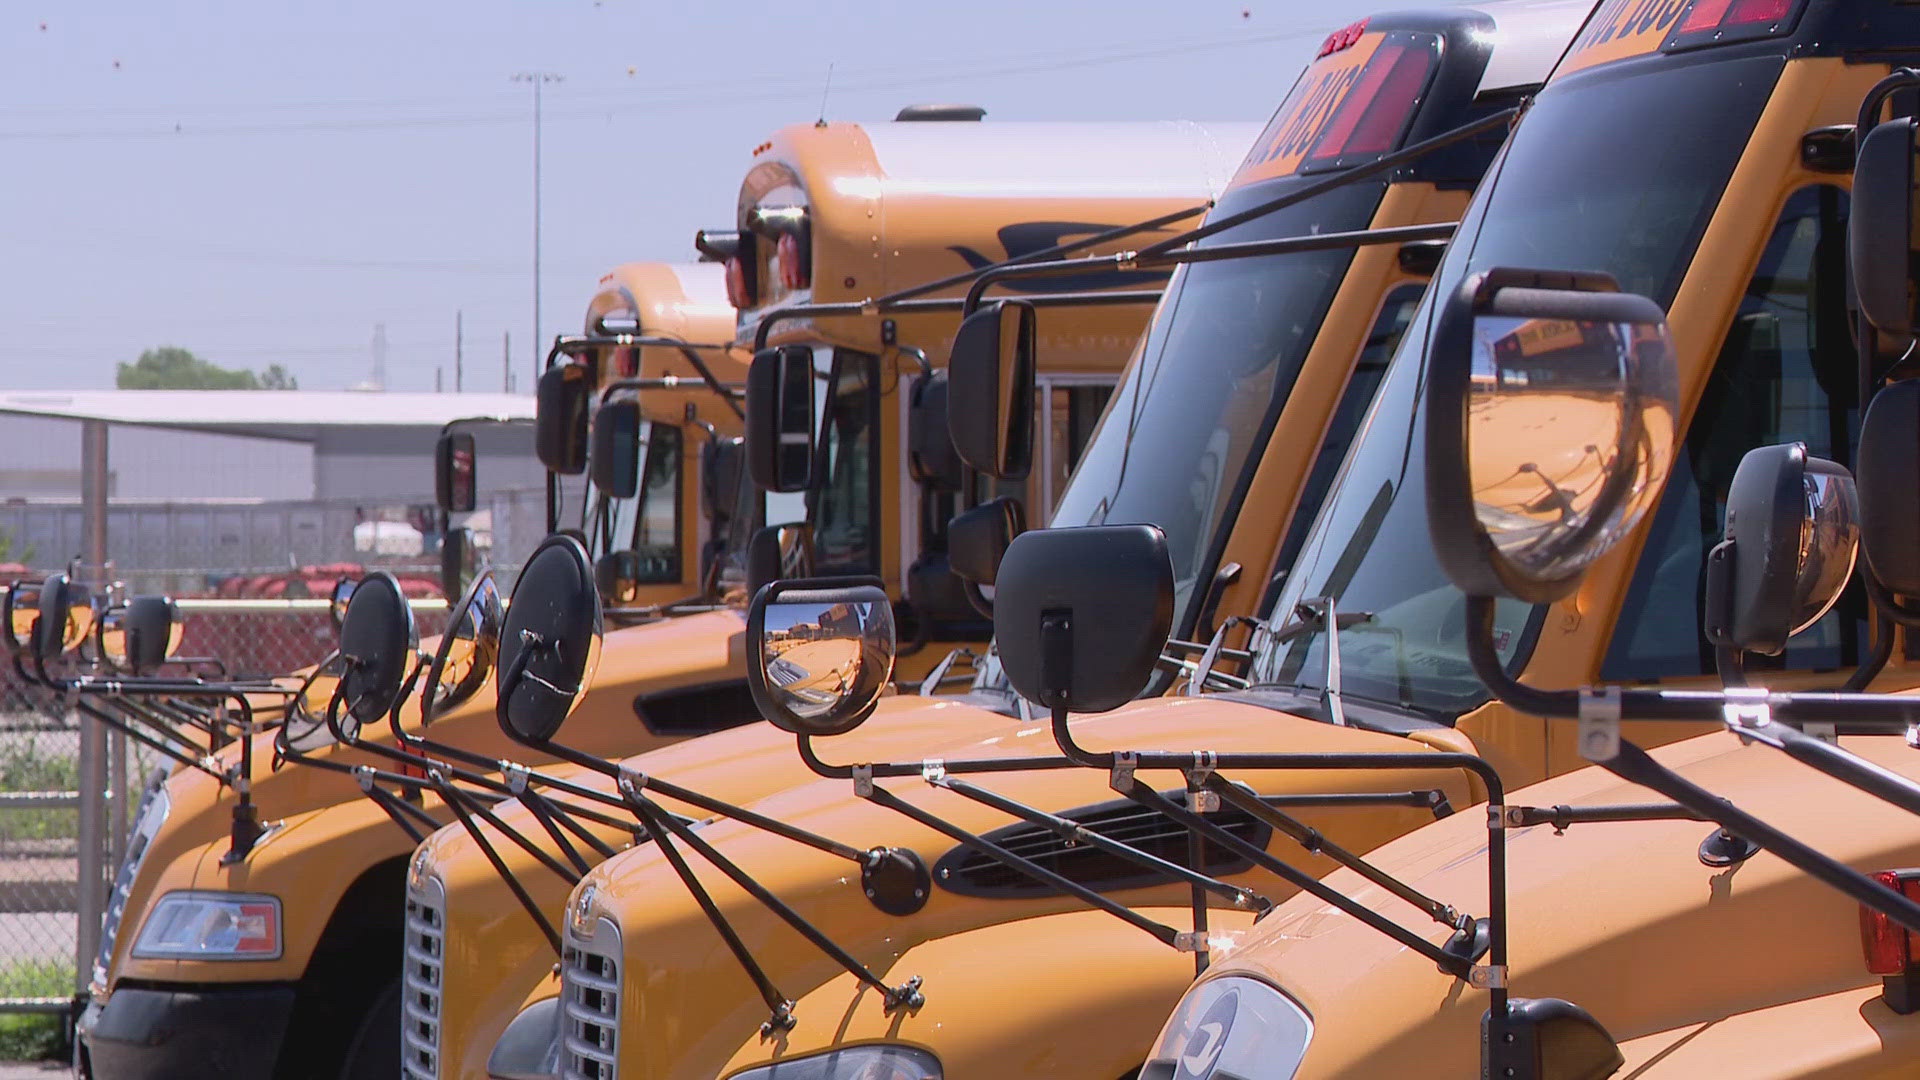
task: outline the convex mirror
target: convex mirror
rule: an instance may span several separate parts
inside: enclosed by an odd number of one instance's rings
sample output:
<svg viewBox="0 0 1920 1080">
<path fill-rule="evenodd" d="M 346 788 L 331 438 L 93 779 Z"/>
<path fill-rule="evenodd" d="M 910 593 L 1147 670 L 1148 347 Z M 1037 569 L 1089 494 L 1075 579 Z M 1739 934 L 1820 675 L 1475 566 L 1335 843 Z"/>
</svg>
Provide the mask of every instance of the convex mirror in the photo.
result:
<svg viewBox="0 0 1920 1080">
<path fill-rule="evenodd" d="M 396 578 L 384 571 L 375 571 L 362 578 L 353 589 L 341 622 L 339 646 L 341 672 L 329 711 L 329 723 L 337 723 L 347 739 L 356 738 L 360 728 L 383 718 L 399 703 L 408 674 L 417 657 L 418 635 L 411 608 Z"/>
<path fill-rule="evenodd" d="M 435 451 L 436 500 L 439 508 L 446 513 L 471 513 L 476 507 L 476 442 L 472 432 L 445 432 L 439 438 Z"/>
<path fill-rule="evenodd" d="M 1920 301 L 1914 278 L 1916 200 L 1920 198 L 1915 182 L 1916 120 L 1901 118 L 1876 124 L 1860 142 L 1856 153 L 1848 228 L 1848 249 L 1853 281 L 1861 311 L 1875 329 L 1896 339 L 1911 338 L 1920 322 Z"/>
<path fill-rule="evenodd" d="M 892 677 L 896 640 L 891 602 L 877 579 L 806 579 L 774 582 L 759 591 L 749 607 L 747 637 L 752 653 L 748 666 L 749 688 L 761 715 L 776 726 L 795 734 L 826 736 L 853 730 L 873 712 Z"/>
<path fill-rule="evenodd" d="M 1148 524 L 1035 530 L 1018 535 L 1009 545 L 997 571 L 993 630 L 1002 668 L 1018 694 L 1044 707 L 1082 713 L 1107 711 L 1130 701 L 1149 685 L 1171 629 L 1174 603 L 1172 566 L 1163 532 Z"/>
<path fill-rule="evenodd" d="M 800 344 L 762 350 L 754 355 L 748 371 L 745 435 L 749 468 L 753 481 L 766 491 L 784 493 L 808 490 L 813 480 L 816 404 L 813 350 Z"/>
<path fill-rule="evenodd" d="M 998 301 L 967 316 L 958 330 L 948 364 L 948 405 L 950 436 L 959 457 L 971 467 L 997 479 L 1023 480 L 1031 469 L 1036 375 L 1036 314 L 1032 303 L 1015 301 Z"/>
<path fill-rule="evenodd" d="M 601 556 L 594 563 L 594 579 L 603 603 L 619 606 L 632 604 L 638 598 L 640 573 L 639 556 L 631 550 L 610 552 Z"/>
<path fill-rule="evenodd" d="M 29 648 L 34 626 L 39 617 L 40 599 L 44 581 L 14 580 L 8 588 L 4 600 L 4 616 L 3 620 L 7 647 L 10 655 L 21 656 Z"/>
<path fill-rule="evenodd" d="M 435 651 L 420 698 L 423 726 L 448 709 L 471 697 L 485 682 L 497 659 L 504 608 L 491 570 L 480 573 L 450 611 L 449 623 Z"/>
<path fill-rule="evenodd" d="M 524 565 L 514 587 L 501 628 L 496 718 L 508 736 L 523 744 L 538 747 L 549 742 L 579 702 L 598 662 L 602 634 L 602 612 L 592 567 L 584 547 L 572 536 L 556 534 L 543 541 Z"/>
<path fill-rule="evenodd" d="M 640 439 L 643 423 L 639 402 L 636 398 L 626 397 L 603 402 L 594 413 L 591 426 L 590 474 L 593 485 L 601 495 L 618 499 L 634 498 L 639 492 Z"/>
<path fill-rule="evenodd" d="M 440 583 L 443 595 L 450 598 L 461 595 L 477 568 L 479 557 L 473 531 L 465 526 L 449 529 L 442 537 L 440 555 Z"/>
<path fill-rule="evenodd" d="M 559 475 L 578 475 L 586 469 L 588 442 L 588 418 L 594 394 L 592 371 L 580 363 L 564 362 L 549 367 L 539 379 L 536 390 L 535 444 L 537 457 L 545 468 Z"/>
<path fill-rule="evenodd" d="M 97 644 L 101 656 L 115 667 L 139 675 L 150 673 L 160 667 L 178 651 L 184 632 L 177 606 L 170 596 L 136 596 L 123 606 L 109 609 L 100 616 L 97 626 Z"/>
<path fill-rule="evenodd" d="M 1001 496 L 959 513 L 949 522 L 948 537 L 949 555 L 953 572 L 965 581 L 978 586 L 995 585 L 998 569 L 1011 543 L 1026 531 L 1024 504 L 1017 497 Z"/>
<path fill-rule="evenodd" d="M 1607 275 L 1499 269 L 1470 277 L 1453 297 L 1444 300 L 1430 356 L 1425 398 L 1428 519 L 1436 555 L 1453 582 L 1467 594 L 1548 603 L 1571 593 L 1587 568 L 1629 532 L 1652 505 L 1671 466 L 1677 435 L 1677 393 L 1672 346 L 1662 311 L 1645 297 L 1620 292 Z"/>
<path fill-rule="evenodd" d="M 1860 534 L 1859 504 L 1852 475 L 1834 462 L 1809 456 L 1803 443 L 1756 448 L 1744 456 L 1730 485 L 1725 514 L 1725 538 L 1709 555 L 1705 603 L 1705 633 L 1711 643 L 1766 655 L 1778 655 L 1791 637 L 1814 624 L 1837 602 L 1853 572 Z"/>
<path fill-rule="evenodd" d="M 338 578 L 329 594 L 329 617 L 337 637 L 342 627 L 347 608 L 356 585 L 353 579 L 345 577 Z"/>
</svg>

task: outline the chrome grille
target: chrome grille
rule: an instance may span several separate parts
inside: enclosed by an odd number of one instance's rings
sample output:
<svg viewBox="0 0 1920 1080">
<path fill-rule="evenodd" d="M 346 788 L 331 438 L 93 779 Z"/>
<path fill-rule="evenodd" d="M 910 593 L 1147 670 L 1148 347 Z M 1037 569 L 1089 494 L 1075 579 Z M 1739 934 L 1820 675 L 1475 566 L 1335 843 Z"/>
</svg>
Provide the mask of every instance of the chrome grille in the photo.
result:
<svg viewBox="0 0 1920 1080">
<path fill-rule="evenodd" d="M 403 963 L 401 1053 L 402 1076 L 410 1080 L 437 1080 L 444 953 L 445 915 L 445 889 L 438 877 L 424 876 L 408 884 Z"/>
<path fill-rule="evenodd" d="M 602 916 L 591 921 L 592 938 L 583 937 L 570 926 L 563 958 L 561 1075 L 566 1080 L 613 1080 L 617 1076 L 618 1028 L 621 953 L 617 928 Z"/>
</svg>

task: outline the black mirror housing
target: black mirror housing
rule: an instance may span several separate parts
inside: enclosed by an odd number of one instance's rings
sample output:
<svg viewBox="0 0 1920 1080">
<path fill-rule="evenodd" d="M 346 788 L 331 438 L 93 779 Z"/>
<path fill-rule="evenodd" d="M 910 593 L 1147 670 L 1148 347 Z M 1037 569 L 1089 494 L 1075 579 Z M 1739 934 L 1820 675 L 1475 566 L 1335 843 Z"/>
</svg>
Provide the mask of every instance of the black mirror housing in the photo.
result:
<svg viewBox="0 0 1920 1080">
<path fill-rule="evenodd" d="M 786 493 L 808 490 L 813 484 L 816 396 L 812 350 L 799 344 L 759 351 L 749 366 L 745 428 L 745 437 L 749 468 L 754 482 L 766 491 Z"/>
<path fill-rule="evenodd" d="M 444 432 L 436 443 L 435 460 L 436 501 L 442 511 L 448 513 L 467 513 L 475 510 L 477 499 L 476 458 L 475 436 L 469 432 Z"/>
<path fill-rule="evenodd" d="M 1705 634 L 1712 644 L 1765 655 L 1779 655 L 1792 637 L 1822 616 L 1836 603 L 1852 572 L 1859 539 L 1859 514 L 1852 476 L 1835 463 L 1808 456 L 1804 443 L 1755 448 L 1744 456 L 1732 480 L 1727 501 L 1724 539 L 1709 555 L 1705 601 Z"/>
<path fill-rule="evenodd" d="M 598 659 L 602 628 L 602 611 L 591 564 L 584 548 L 574 537 L 556 533 L 543 541 L 524 565 L 508 604 L 501 631 L 496 719 L 507 736 L 524 745 L 541 748 L 551 740 L 583 695 Z"/>
<path fill-rule="evenodd" d="M 1490 1011 L 1482 1016 L 1482 1042 L 1487 1076 L 1521 1075 L 1562 1080 L 1596 1080 L 1613 1075 L 1626 1061 L 1610 1033 L 1589 1012 L 1565 1000 L 1552 998 L 1510 998 L 1506 1017 L 1496 1019 Z"/>
<path fill-rule="evenodd" d="M 963 512 L 950 521 L 948 533 L 948 551 L 953 572 L 962 579 L 978 586 L 994 585 L 999 566 L 1012 542 L 1026 531 L 1024 504 L 1013 496 L 1001 496 Z"/>
<path fill-rule="evenodd" d="M 1573 592 L 1591 564 L 1625 537 L 1658 498 L 1678 443 L 1677 374 L 1663 311 L 1649 299 L 1624 292 L 1605 274 L 1497 268 L 1469 277 L 1454 296 L 1442 299 L 1428 359 L 1425 402 L 1427 516 L 1434 554 L 1452 582 L 1469 596 L 1510 597 L 1531 603 L 1551 603 Z"/>
<path fill-rule="evenodd" d="M 1890 383 L 1874 394 L 1862 422 L 1856 459 L 1856 477 L 1861 513 L 1861 547 L 1867 571 L 1876 583 L 1899 596 L 1920 597 L 1920 507 L 1913 495 L 1916 477 L 1920 477 L 1920 444 L 1913 435 L 1920 423 L 1920 382 L 1905 380 Z"/>
<path fill-rule="evenodd" d="M 642 418 L 638 399 L 621 398 L 602 403 L 591 419 L 590 476 L 595 488 L 603 495 L 621 499 L 633 498 L 639 491 L 639 442 Z"/>
<path fill-rule="evenodd" d="M 803 521 L 762 527 L 749 538 L 746 570 L 748 595 L 756 595 L 767 585 L 777 580 L 810 578 L 814 569 L 812 525 Z"/>
<path fill-rule="evenodd" d="M 948 364 L 948 422 L 951 440 L 961 461 L 995 479 L 1018 480 L 1028 476 L 1032 462 L 1037 320 L 1034 306 L 1026 301 L 1002 301 L 978 310 L 964 320 L 957 333 Z"/>
<path fill-rule="evenodd" d="M 418 636 L 411 608 L 397 580 L 386 571 L 373 571 L 358 581 L 348 599 L 339 632 L 339 649 L 344 665 L 337 687 L 335 709 L 343 705 L 347 716 L 358 725 L 373 723 L 385 716 L 397 703 L 417 650 Z"/>
<path fill-rule="evenodd" d="M 546 469 L 560 475 L 578 475 L 585 470 L 587 462 L 587 429 L 594 389 L 591 369 L 578 363 L 561 363 L 549 367 L 540 377 L 536 390 L 535 444 L 537 457 Z"/>
<path fill-rule="evenodd" d="M 908 445 L 910 474 L 914 480 L 937 492 L 958 493 L 964 482 L 963 466 L 954 445 L 949 424 L 949 375 L 944 369 L 917 379 L 913 387 L 908 418 Z"/>
<path fill-rule="evenodd" d="M 1848 228 L 1848 250 L 1853 282 L 1861 311 L 1877 331 L 1898 339 L 1912 338 L 1920 321 L 1920 296 L 1915 289 L 1913 230 L 1917 211 L 1915 177 L 1916 121 L 1910 117 L 1879 123 L 1861 139 L 1856 153 Z"/>
<path fill-rule="evenodd" d="M 1173 615 L 1173 571 L 1163 532 L 1150 524 L 1037 530 L 1014 538 L 998 568 L 994 609 L 994 633 L 1004 671 L 1018 694 L 1045 707 L 1083 713 L 1109 711 L 1135 698 L 1151 681 L 1171 628 Z"/>
<path fill-rule="evenodd" d="M 462 595 L 472 571 L 475 557 L 475 547 L 472 530 L 465 527 L 451 528 L 442 536 L 440 552 L 440 583 L 443 595 L 451 600 Z"/>
</svg>

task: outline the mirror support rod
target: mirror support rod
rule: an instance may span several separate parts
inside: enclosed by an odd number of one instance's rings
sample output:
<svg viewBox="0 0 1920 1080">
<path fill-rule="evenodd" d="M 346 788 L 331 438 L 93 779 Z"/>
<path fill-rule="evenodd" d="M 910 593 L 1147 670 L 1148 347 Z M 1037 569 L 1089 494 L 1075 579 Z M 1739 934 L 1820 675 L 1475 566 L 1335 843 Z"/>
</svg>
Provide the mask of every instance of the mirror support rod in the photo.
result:
<svg viewBox="0 0 1920 1080">
<path fill-rule="evenodd" d="M 563 955 L 563 946 L 560 936 L 539 906 L 528 893 L 472 819 L 462 804 L 458 793 L 454 792 L 443 776 L 436 773 L 436 787 L 463 827 L 489 862 L 497 875 L 509 888 L 522 908 L 534 922 L 549 944 L 557 960 Z"/>
<path fill-rule="evenodd" d="M 1450 238 L 1458 222 L 1437 223 L 1243 242 L 1204 248 L 1185 248 L 1150 254 L 1144 251 L 987 269 L 976 278 L 964 299 L 963 314 L 970 314 L 977 310 L 988 287 L 1007 280 L 1091 271 L 1116 271 L 1174 266 L 1183 263 L 1207 262 Z"/>
<path fill-rule="evenodd" d="M 197 759 L 134 726 L 85 700 L 75 700 L 75 706 L 79 711 L 112 729 L 159 753 L 180 765 L 203 773 L 213 778 L 223 786 L 228 782 L 225 774 L 210 766 L 205 758 Z"/>
<path fill-rule="evenodd" d="M 764 313 L 756 327 L 753 346 L 756 352 L 765 348 L 774 327 L 783 322 L 818 316 L 858 316 L 883 313 L 904 314 L 939 312 L 967 312 L 963 296 L 893 302 L 861 301 L 837 303 L 798 304 Z M 1157 303 L 1163 293 L 1159 290 L 1116 290 L 1038 295 L 1024 298 L 1037 307 L 1094 307 Z M 1088 260 L 1093 265 L 1104 265 L 1105 256 Z"/>
</svg>

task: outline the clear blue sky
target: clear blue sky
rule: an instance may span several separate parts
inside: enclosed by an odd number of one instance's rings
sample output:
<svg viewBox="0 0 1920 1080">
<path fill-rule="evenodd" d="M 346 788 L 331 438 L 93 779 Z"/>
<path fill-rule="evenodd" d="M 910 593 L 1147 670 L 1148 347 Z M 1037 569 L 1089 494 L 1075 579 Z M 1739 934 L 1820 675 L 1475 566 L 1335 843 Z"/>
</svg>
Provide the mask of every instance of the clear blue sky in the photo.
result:
<svg viewBox="0 0 1920 1080">
<path fill-rule="evenodd" d="M 1214 0 L 1059 3 L 1001 0 L 936 5 L 869 0 L 780 5 L 719 0 L 474 0 L 463 4 L 348 0 L 326 4 L 13 0 L 0 18 L 0 251 L 0 388 L 111 387 L 115 364 L 154 344 L 179 344 L 228 367 L 289 366 L 307 389 L 339 389 L 369 376 L 374 324 L 385 323 L 390 389 L 432 390 L 437 366 L 451 389 L 455 310 L 464 311 L 468 388 L 500 389 L 503 331 L 511 331 L 521 389 L 534 362 L 531 329 L 531 92 L 511 75 L 540 69 L 565 76 L 546 90 L 542 339 L 573 329 L 600 273 L 625 260 L 689 260 L 694 229 L 727 226 L 751 147 L 779 126 L 816 117 L 831 61 L 830 119 L 884 120 L 905 102 L 959 101 L 985 105 L 992 119 L 1265 119 L 1325 33 L 1380 6 L 1377 0 Z"/>
</svg>

